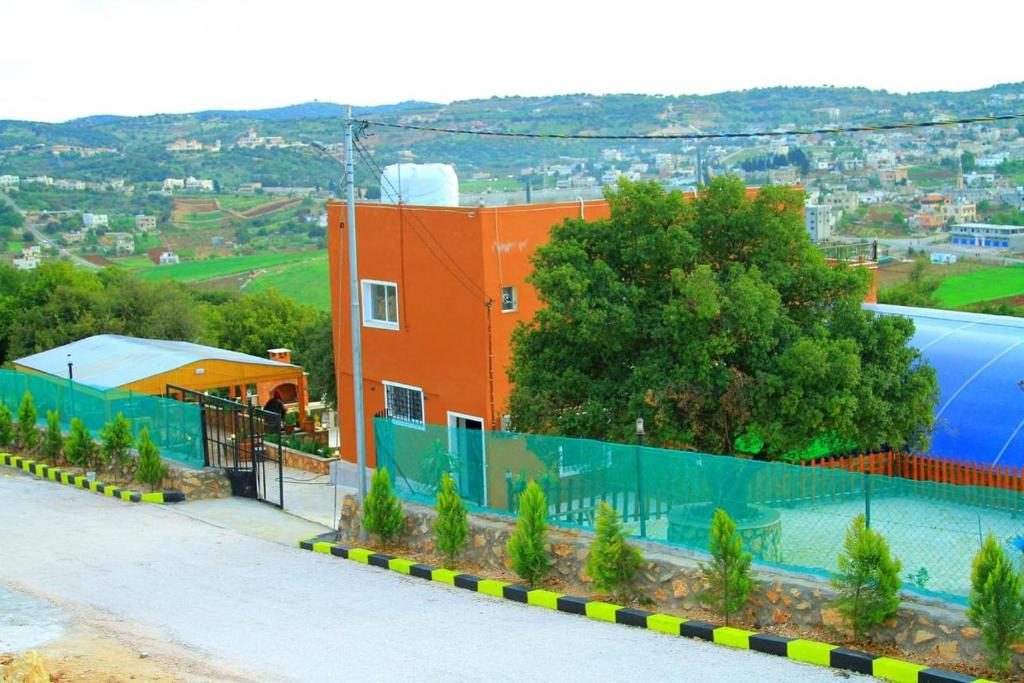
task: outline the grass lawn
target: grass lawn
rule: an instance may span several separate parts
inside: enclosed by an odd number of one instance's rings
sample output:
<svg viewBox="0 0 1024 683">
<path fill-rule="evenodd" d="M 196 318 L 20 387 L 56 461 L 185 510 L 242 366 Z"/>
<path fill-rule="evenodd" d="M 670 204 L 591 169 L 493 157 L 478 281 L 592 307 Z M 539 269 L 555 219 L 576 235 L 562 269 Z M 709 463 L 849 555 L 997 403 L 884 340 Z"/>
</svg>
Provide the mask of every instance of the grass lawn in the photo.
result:
<svg viewBox="0 0 1024 683">
<path fill-rule="evenodd" d="M 330 311 L 330 294 L 328 258 L 325 252 L 321 251 L 309 260 L 292 263 L 270 269 L 256 278 L 244 290 L 248 292 L 257 292 L 274 289 L 283 296 L 300 303 L 310 304 L 323 311 Z"/>
<path fill-rule="evenodd" d="M 982 269 L 971 273 L 949 277 L 942 282 L 937 292 L 939 298 L 945 306 L 954 307 L 1024 294 L 1024 266 L 1008 266 Z"/>
<path fill-rule="evenodd" d="M 173 280 L 183 282 L 206 280 L 286 264 L 292 262 L 309 260 L 315 252 L 298 252 L 286 253 L 277 252 L 234 257 L 221 257 L 163 266 L 154 265 L 138 271 L 139 278 L 155 281 Z"/>
</svg>

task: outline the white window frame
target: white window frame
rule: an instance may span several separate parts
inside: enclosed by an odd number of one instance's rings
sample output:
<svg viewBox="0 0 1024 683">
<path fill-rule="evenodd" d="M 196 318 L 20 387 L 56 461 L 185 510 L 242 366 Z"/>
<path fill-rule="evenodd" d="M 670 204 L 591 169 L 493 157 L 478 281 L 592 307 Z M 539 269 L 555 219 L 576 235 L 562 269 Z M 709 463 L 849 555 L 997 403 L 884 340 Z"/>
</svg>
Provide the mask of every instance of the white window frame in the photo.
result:
<svg viewBox="0 0 1024 683">
<path fill-rule="evenodd" d="M 501 306 L 501 310 L 504 314 L 518 311 L 518 292 L 516 286 L 512 285 L 507 285 L 502 287 Z M 505 302 L 504 295 L 505 289 L 512 289 L 512 308 L 505 308 Z"/>
<path fill-rule="evenodd" d="M 399 317 L 398 286 L 397 282 L 363 279 L 360 286 L 361 292 L 361 302 L 363 326 L 382 329 L 395 330 L 400 329 Z M 373 317 L 372 292 L 373 286 L 393 287 L 395 295 L 395 321 L 379 320 Z"/>
<path fill-rule="evenodd" d="M 425 402 L 425 393 L 421 387 L 390 381 L 382 380 L 385 390 L 384 402 L 385 404 L 385 410 L 392 419 L 394 423 L 411 428 L 425 431 L 426 427 Z M 394 387 L 419 392 L 422 421 L 418 422 L 410 420 L 391 414 L 388 398 L 388 387 Z"/>
</svg>

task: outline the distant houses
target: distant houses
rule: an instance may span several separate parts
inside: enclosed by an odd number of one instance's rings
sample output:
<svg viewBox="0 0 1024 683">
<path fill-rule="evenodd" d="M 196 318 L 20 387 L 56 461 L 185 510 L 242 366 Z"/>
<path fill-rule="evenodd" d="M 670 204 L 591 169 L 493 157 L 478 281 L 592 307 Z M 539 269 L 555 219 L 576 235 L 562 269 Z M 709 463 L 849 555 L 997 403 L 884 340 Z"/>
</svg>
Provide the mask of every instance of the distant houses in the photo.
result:
<svg viewBox="0 0 1024 683">
<path fill-rule="evenodd" d="M 158 247 L 147 250 L 147 256 L 152 262 L 158 265 L 171 265 L 180 263 L 179 256 L 167 247 Z"/>
<path fill-rule="evenodd" d="M 83 226 L 90 231 L 98 227 L 107 227 L 109 224 L 109 218 L 107 214 L 95 214 L 86 212 L 82 214 Z"/>
</svg>

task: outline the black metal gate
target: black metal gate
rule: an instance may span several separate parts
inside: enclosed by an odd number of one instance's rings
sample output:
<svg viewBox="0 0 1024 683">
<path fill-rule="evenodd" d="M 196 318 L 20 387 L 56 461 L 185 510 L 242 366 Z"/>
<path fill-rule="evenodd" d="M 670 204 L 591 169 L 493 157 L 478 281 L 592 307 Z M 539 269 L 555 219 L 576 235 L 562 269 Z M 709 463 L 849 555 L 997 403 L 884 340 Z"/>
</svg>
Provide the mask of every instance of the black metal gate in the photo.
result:
<svg viewBox="0 0 1024 683">
<path fill-rule="evenodd" d="M 283 462 L 281 446 L 281 420 L 279 415 L 251 406 L 173 385 L 166 385 L 166 397 L 198 404 L 200 408 L 205 466 L 224 468 L 230 481 L 233 495 L 252 498 L 283 508 Z"/>
</svg>

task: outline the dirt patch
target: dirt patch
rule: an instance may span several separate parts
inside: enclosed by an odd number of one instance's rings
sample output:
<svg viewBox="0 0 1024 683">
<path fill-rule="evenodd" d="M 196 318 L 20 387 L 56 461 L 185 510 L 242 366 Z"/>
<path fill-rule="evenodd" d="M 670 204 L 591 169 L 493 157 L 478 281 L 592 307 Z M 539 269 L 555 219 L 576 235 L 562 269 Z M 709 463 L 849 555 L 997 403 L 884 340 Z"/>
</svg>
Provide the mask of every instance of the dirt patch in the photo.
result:
<svg viewBox="0 0 1024 683">
<path fill-rule="evenodd" d="M 106 258 L 98 255 L 91 254 L 89 255 L 84 255 L 82 258 L 87 261 L 96 265 L 103 267 L 109 266 L 113 265 L 113 262 Z"/>
<path fill-rule="evenodd" d="M 242 215 L 248 218 L 256 217 L 284 209 L 301 203 L 301 199 L 292 198 L 273 201 L 241 212 Z"/>
</svg>

